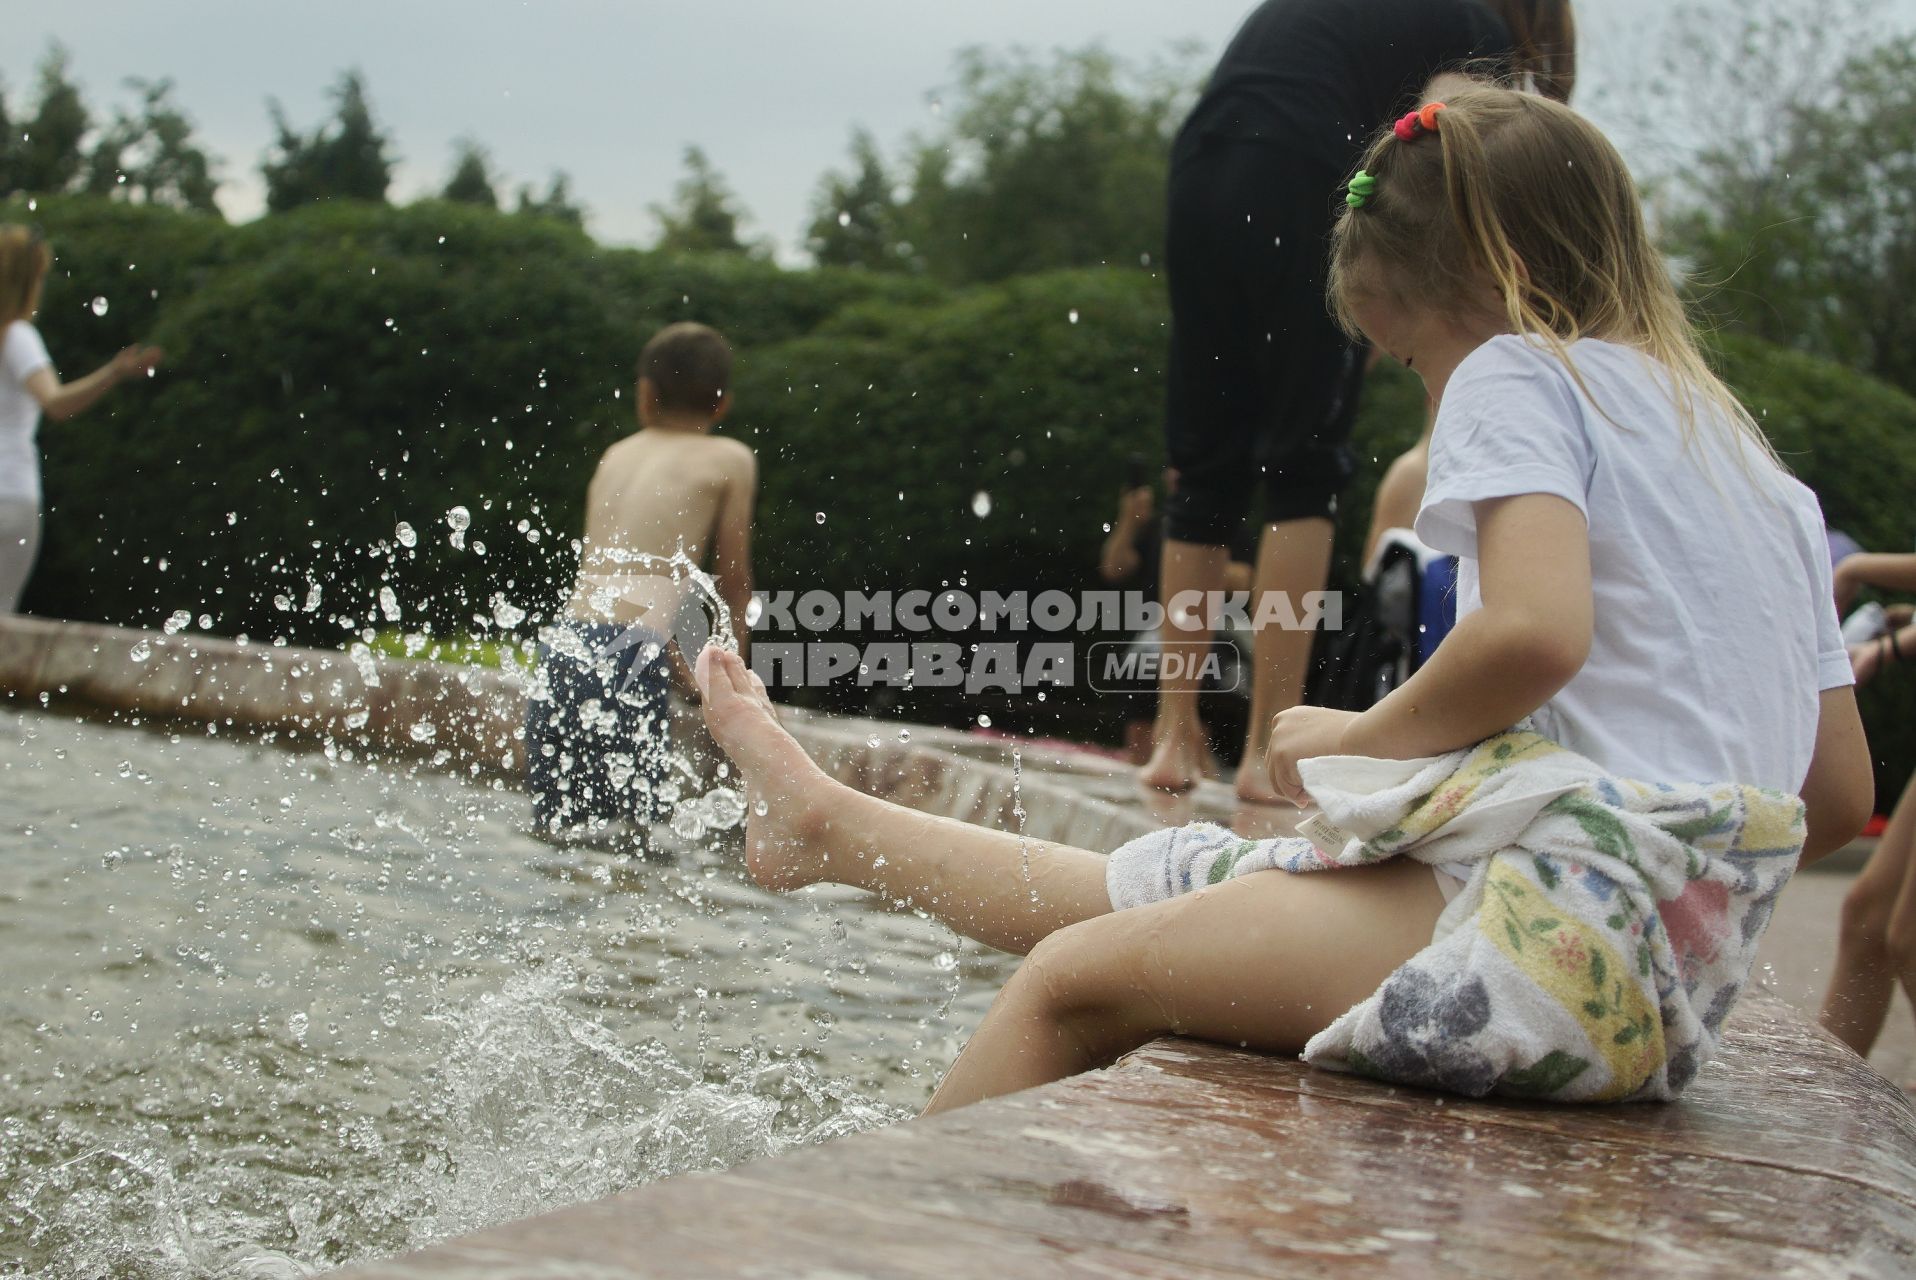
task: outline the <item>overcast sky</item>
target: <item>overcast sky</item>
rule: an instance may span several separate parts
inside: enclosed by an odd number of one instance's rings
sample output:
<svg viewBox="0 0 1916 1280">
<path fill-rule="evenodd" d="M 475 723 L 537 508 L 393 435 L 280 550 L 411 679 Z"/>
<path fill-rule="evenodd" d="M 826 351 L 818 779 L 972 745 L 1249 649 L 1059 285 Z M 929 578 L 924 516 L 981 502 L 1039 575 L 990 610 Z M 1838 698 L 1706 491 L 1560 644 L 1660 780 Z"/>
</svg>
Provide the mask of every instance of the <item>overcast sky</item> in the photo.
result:
<svg viewBox="0 0 1916 1280">
<path fill-rule="evenodd" d="M 1045 50 L 1097 42 L 1130 59 L 1149 59 L 1184 39 L 1213 57 L 1251 6 L 1250 0 L 703 0 L 692 3 L 639 0 L 333 0 L 323 5 L 266 0 L 61 0 L 10 6 L 0 76 L 15 111 L 31 93 L 34 67 L 51 39 L 68 46 L 75 74 L 97 114 L 125 98 L 125 77 L 171 78 L 206 147 L 224 161 L 220 200 L 230 218 L 249 219 L 262 207 L 257 163 L 272 138 L 265 100 L 277 96 L 297 126 L 310 127 L 329 110 L 325 91 L 348 66 L 365 71 L 376 112 L 401 156 L 392 196 L 403 201 L 444 184 L 454 139 L 468 134 L 487 146 L 504 175 L 542 187 L 551 169 L 568 171 L 596 236 L 613 242 L 646 243 L 656 229 L 647 207 L 671 193 L 685 144 L 702 144 L 752 217 L 751 229 L 794 254 L 820 174 L 843 163 L 851 129 L 863 124 L 890 150 L 911 131 L 932 125 L 930 96 L 950 78 L 954 52 L 972 44 Z M 1578 101 L 1601 121 L 1619 86 L 1632 84 L 1649 58 L 1668 0 L 1599 0 L 1579 5 L 1584 77 Z M 1882 0 L 1898 23 L 1916 22 L 1916 0 Z"/>
</svg>

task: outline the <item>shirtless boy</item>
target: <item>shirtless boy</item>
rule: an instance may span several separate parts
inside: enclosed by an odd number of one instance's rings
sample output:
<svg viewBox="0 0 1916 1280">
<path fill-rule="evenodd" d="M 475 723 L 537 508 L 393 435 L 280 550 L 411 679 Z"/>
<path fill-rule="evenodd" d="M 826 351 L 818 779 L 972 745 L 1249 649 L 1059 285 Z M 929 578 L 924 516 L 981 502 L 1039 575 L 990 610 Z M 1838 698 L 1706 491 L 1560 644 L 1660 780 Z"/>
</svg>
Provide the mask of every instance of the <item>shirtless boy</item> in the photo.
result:
<svg viewBox="0 0 1916 1280">
<path fill-rule="evenodd" d="M 669 728 L 668 694 L 674 665 L 690 659 L 673 651 L 670 638 L 680 609 L 695 608 L 659 561 L 678 551 L 710 572 L 741 633 L 751 593 L 750 542 L 757 476 L 755 456 L 745 443 L 709 434 L 730 410 L 731 350 L 716 330 L 692 322 L 663 328 L 644 348 L 638 362 L 636 409 L 640 429 L 606 450 L 588 487 L 579 579 L 562 618 L 546 633 L 527 715 L 527 766 L 536 830 L 548 836 L 599 835 L 620 822 L 639 828 L 662 814 Z"/>
</svg>

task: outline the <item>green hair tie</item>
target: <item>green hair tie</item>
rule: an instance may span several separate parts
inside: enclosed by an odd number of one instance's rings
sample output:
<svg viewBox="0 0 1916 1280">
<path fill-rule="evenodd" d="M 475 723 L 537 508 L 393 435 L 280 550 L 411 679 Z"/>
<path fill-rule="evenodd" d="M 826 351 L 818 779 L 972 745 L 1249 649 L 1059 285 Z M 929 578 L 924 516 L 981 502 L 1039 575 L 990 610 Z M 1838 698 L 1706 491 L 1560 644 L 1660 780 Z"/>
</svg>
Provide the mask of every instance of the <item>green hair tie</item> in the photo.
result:
<svg viewBox="0 0 1916 1280">
<path fill-rule="evenodd" d="M 1376 189 L 1376 177 L 1361 169 L 1347 184 L 1346 204 L 1352 208 L 1362 208 Z"/>
</svg>

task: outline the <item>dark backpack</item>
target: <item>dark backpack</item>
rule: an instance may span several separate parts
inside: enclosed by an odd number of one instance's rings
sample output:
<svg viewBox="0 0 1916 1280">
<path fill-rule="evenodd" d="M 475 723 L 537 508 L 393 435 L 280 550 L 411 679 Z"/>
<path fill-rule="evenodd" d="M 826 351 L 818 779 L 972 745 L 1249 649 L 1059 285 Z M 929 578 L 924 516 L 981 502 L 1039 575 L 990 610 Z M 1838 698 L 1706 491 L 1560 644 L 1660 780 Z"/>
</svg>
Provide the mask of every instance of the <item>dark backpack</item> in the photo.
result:
<svg viewBox="0 0 1916 1280">
<path fill-rule="evenodd" d="M 1304 698 L 1309 705 L 1363 712 L 1404 682 L 1416 668 L 1421 573 L 1414 552 L 1398 544 L 1385 549 L 1375 580 L 1356 591 L 1344 593 L 1345 607 L 1339 630 L 1319 630 L 1314 643 Z"/>
</svg>

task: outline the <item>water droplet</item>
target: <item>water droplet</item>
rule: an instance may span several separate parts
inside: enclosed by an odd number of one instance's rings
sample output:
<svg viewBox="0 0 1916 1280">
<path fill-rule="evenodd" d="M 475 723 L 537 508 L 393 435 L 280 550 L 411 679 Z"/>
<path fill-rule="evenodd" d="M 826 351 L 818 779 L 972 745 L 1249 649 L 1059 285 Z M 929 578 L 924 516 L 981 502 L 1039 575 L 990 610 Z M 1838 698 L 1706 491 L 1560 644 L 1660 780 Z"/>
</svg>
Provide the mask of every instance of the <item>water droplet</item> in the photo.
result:
<svg viewBox="0 0 1916 1280">
<path fill-rule="evenodd" d="M 129 652 L 129 659 L 136 664 L 143 664 L 151 658 L 151 646 L 147 640 L 141 639 L 132 646 Z"/>
<path fill-rule="evenodd" d="M 92 313 L 97 317 L 102 317 L 107 314 L 109 307 L 108 300 L 103 296 L 95 296 L 89 305 Z"/>
<path fill-rule="evenodd" d="M 402 521 L 396 525 L 395 532 L 396 539 L 403 547 L 412 548 L 417 545 L 417 533 L 409 523 Z"/>
<path fill-rule="evenodd" d="M 170 635 L 177 634 L 187 628 L 192 623 L 192 615 L 186 610 L 177 610 L 171 614 L 164 623 L 162 628 L 165 633 Z"/>
<path fill-rule="evenodd" d="M 851 214 L 847 211 L 841 211 L 837 217 L 838 224 L 842 227 L 849 227 L 851 220 Z"/>
<path fill-rule="evenodd" d="M 909 743 L 911 739 L 911 731 L 907 728 L 902 728 L 898 734 L 898 740 L 902 743 Z"/>
<path fill-rule="evenodd" d="M 728 829 L 737 825 L 744 818 L 745 808 L 743 799 L 737 791 L 726 787 L 715 787 L 704 796 L 705 816 L 713 829 Z"/>
<path fill-rule="evenodd" d="M 980 490 L 974 494 L 971 503 L 971 509 L 974 515 L 981 519 L 990 515 L 993 505 L 991 495 L 986 491 Z"/>
<path fill-rule="evenodd" d="M 1074 308 L 1068 311 L 1068 322 L 1074 325 L 1078 323 L 1080 319 L 1080 312 Z"/>
<path fill-rule="evenodd" d="M 288 1018 L 287 1025 L 289 1031 L 295 1039 L 304 1040 L 308 1030 L 310 1020 L 306 1012 L 295 1012 Z"/>
<path fill-rule="evenodd" d="M 981 713 L 977 718 L 976 724 L 982 728 L 990 728 L 992 725 L 992 721 L 989 715 Z"/>
<path fill-rule="evenodd" d="M 409 735 L 412 740 L 419 743 L 430 743 L 436 739 L 436 726 L 430 721 L 422 719 L 413 723 L 409 730 Z"/>
<path fill-rule="evenodd" d="M 957 957 L 950 951 L 940 951 L 933 959 L 934 966 L 941 971 L 949 972 L 955 969 L 958 963 Z"/>
<path fill-rule="evenodd" d="M 675 835 L 684 840 L 697 840 L 705 834 L 707 827 L 702 807 L 696 804 L 680 804 L 674 812 L 670 822 L 670 828 Z"/>
<path fill-rule="evenodd" d="M 525 619 L 527 615 L 525 610 L 515 605 L 502 593 L 495 593 L 490 602 L 493 619 L 497 626 L 509 629 L 515 627 Z"/>
<path fill-rule="evenodd" d="M 456 532 L 462 532 L 470 527 L 471 519 L 469 510 L 464 505 L 456 505 L 447 512 L 445 517 L 448 527 Z"/>
<path fill-rule="evenodd" d="M 752 805 L 752 810 L 755 816 L 764 817 L 769 811 L 769 803 L 762 797 L 755 799 Z"/>
<path fill-rule="evenodd" d="M 822 526 L 826 521 L 826 514 L 821 511 L 815 513 L 815 522 Z"/>
<path fill-rule="evenodd" d="M 396 594 L 390 586 L 382 586 L 378 594 L 378 600 L 381 613 L 387 621 L 399 621 L 401 617 L 401 608 Z"/>
<path fill-rule="evenodd" d="M 869 749 L 877 749 L 882 745 L 880 738 L 874 734 L 867 738 L 866 744 Z"/>
</svg>

